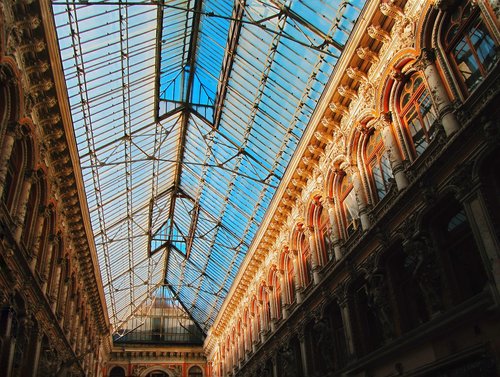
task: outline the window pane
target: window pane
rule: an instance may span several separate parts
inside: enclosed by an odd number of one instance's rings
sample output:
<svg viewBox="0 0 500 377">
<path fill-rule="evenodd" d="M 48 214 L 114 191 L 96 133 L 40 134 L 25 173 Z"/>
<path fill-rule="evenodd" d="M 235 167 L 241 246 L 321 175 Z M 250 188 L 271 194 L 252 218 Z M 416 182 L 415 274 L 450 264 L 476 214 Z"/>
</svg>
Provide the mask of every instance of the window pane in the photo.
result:
<svg viewBox="0 0 500 377">
<path fill-rule="evenodd" d="M 466 85 L 469 89 L 473 89 L 480 78 L 480 73 L 478 64 L 473 54 L 467 41 L 466 36 L 459 41 L 459 42 L 455 48 L 454 53 L 456 57 L 457 65 Z"/>
<path fill-rule="evenodd" d="M 478 57 L 485 71 L 488 72 L 496 60 L 495 44 L 493 40 L 487 32 L 484 25 L 480 22 L 472 33 L 471 39 L 474 47 L 477 51 Z"/>
</svg>

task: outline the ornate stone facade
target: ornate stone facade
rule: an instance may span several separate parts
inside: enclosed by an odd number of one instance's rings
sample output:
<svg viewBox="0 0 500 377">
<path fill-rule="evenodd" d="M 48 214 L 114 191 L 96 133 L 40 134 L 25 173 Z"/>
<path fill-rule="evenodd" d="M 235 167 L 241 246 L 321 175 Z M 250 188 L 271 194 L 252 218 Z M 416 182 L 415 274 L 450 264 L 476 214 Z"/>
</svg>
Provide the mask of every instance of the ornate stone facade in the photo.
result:
<svg viewBox="0 0 500 377">
<path fill-rule="evenodd" d="M 499 373 L 499 245 L 498 218 L 500 185 L 493 171 L 498 168 L 499 145 L 498 76 L 498 7 L 489 1 L 451 2 L 389 0 L 368 2 L 359 29 L 352 35 L 309 128 L 304 135 L 275 205 L 270 210 L 271 226 L 261 229 L 257 242 L 205 345 L 212 376 L 377 376 L 398 375 L 427 376 L 469 373 L 493 377 Z M 489 60 L 478 59 L 478 66 L 484 65 L 482 73 L 475 72 L 462 57 L 472 24 L 477 25 L 484 43 L 490 45 Z M 455 24 L 457 34 L 450 38 L 446 32 Z"/>
<path fill-rule="evenodd" d="M 90 227 L 69 113 L 53 24 L 48 0 L 0 1 L 0 353 L 0 372 L 6 376 L 110 376 L 114 370 L 127 376 L 141 376 L 158 371 L 171 377 L 187 376 L 194 370 L 205 376 L 297 377 L 410 375 L 415 376 L 466 375 L 493 376 L 500 374 L 500 181 L 498 177 L 499 141 L 499 8 L 496 1 L 399 0 L 369 1 L 348 43 L 278 191 L 242 270 L 202 348 L 113 346 Z M 459 54 L 469 50 L 474 64 Z M 470 44 L 472 29 L 481 41 Z"/>
</svg>

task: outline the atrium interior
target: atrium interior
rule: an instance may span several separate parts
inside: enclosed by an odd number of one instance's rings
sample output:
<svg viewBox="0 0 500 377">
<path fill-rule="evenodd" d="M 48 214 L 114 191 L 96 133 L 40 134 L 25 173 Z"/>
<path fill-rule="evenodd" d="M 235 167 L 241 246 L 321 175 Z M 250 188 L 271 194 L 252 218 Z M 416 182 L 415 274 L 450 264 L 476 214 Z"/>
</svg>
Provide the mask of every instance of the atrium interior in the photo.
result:
<svg viewBox="0 0 500 377">
<path fill-rule="evenodd" d="M 280 377 L 500 376 L 500 110 L 498 106 L 500 59 L 500 2 L 491 0 L 0 0 L 0 369 L 5 377 Z"/>
</svg>

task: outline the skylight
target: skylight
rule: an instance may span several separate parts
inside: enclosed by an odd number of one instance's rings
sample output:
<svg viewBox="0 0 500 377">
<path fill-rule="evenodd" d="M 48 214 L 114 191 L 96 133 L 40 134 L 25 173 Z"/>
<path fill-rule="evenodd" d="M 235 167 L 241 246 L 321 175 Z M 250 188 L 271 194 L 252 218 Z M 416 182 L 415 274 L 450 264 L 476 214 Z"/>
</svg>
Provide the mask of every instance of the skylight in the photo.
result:
<svg viewBox="0 0 500 377">
<path fill-rule="evenodd" d="M 55 1 L 53 7 L 77 144 L 110 320 L 116 330 L 154 300 L 156 289 L 166 285 L 203 332 L 209 329 L 218 313 L 276 190 L 364 4 L 363 0 L 268 1 L 186 0 L 127 2 L 89 0 L 85 2 Z"/>
</svg>

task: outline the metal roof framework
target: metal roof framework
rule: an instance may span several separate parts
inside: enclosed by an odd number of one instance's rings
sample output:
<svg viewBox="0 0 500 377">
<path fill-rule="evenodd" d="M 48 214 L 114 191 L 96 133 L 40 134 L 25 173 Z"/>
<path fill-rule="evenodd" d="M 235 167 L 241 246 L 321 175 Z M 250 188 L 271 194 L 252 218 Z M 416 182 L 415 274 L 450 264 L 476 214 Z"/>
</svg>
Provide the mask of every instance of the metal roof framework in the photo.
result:
<svg viewBox="0 0 500 377">
<path fill-rule="evenodd" d="M 130 318 L 139 307 L 153 303 L 160 287 L 167 286 L 205 334 L 213 323 L 252 241 L 306 126 L 364 5 L 365 0 L 237 0 L 57 1 L 52 3 L 76 139 L 110 320 L 115 331 Z"/>
</svg>

